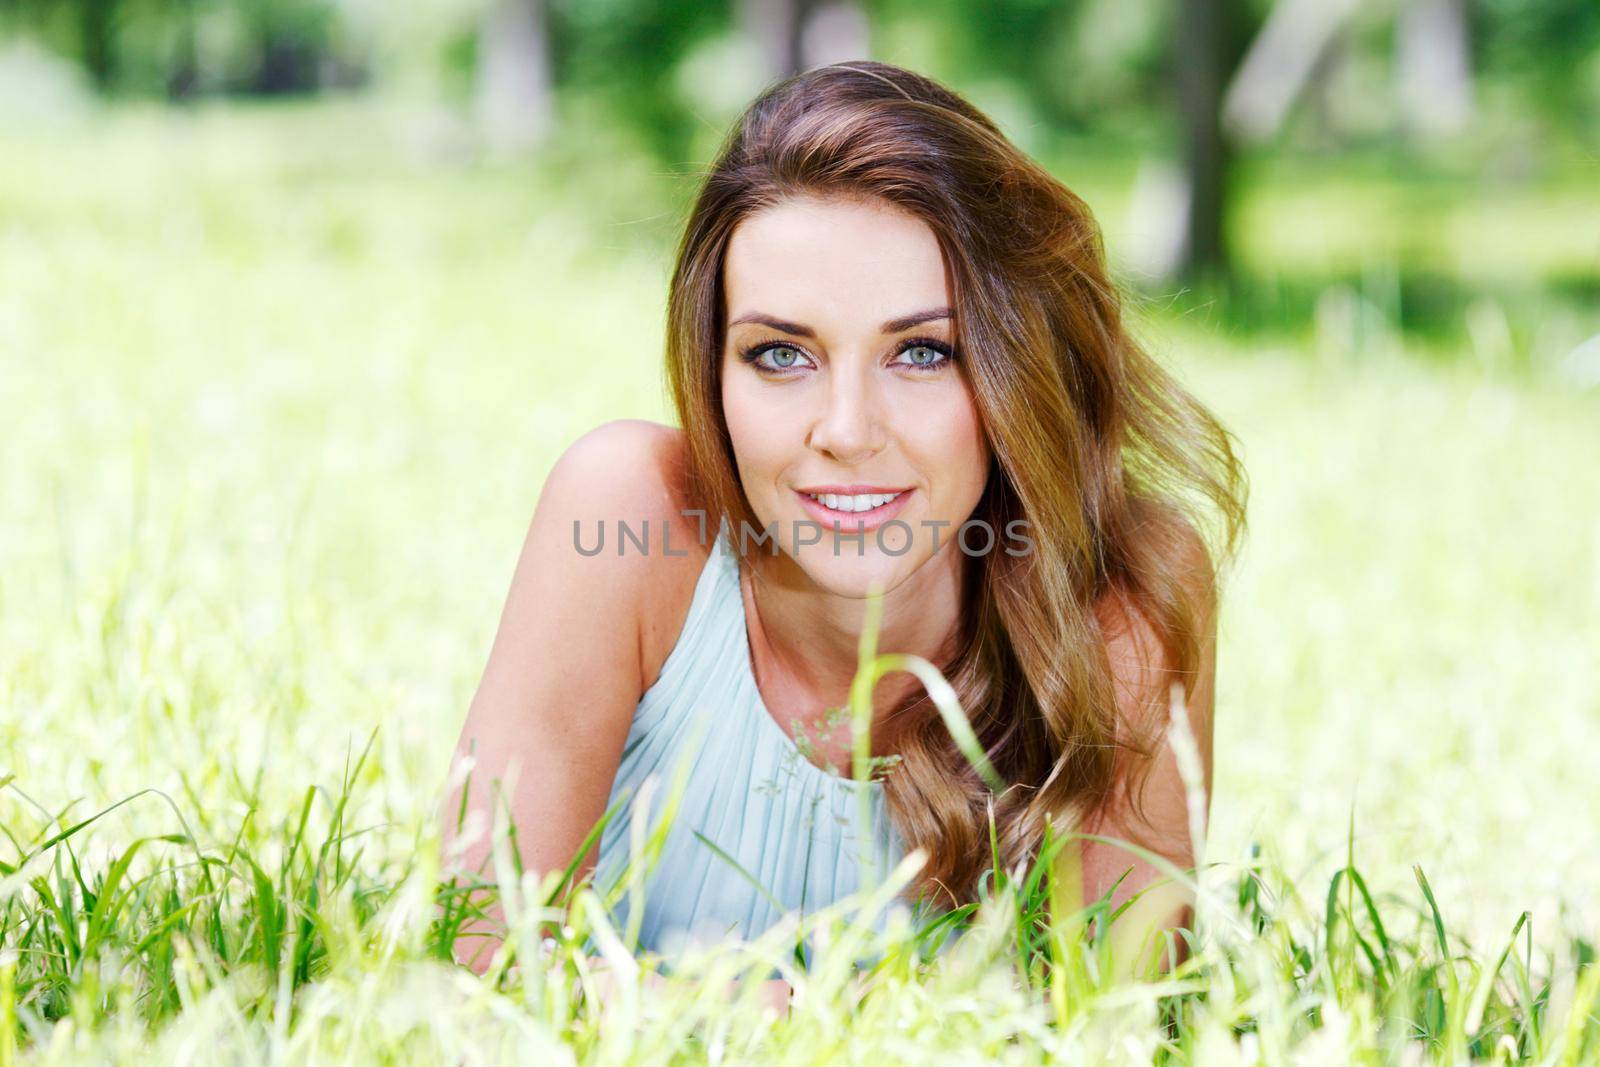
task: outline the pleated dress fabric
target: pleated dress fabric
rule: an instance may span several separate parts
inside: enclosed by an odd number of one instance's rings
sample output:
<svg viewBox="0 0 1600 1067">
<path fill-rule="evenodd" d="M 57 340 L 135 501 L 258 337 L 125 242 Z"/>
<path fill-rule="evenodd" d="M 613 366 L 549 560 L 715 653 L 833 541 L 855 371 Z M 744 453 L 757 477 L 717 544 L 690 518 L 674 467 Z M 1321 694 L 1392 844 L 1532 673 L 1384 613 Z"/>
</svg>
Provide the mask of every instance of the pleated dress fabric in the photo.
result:
<svg viewBox="0 0 1600 1067">
<path fill-rule="evenodd" d="M 681 767 L 683 790 L 655 868 L 645 882 L 638 948 L 670 954 L 691 941 L 757 937 L 789 911 L 811 912 L 839 900 L 893 869 L 905 850 L 888 817 L 881 784 L 834 775 L 812 763 L 766 709 L 754 678 L 736 556 L 724 521 L 698 580 L 684 626 L 657 679 L 637 704 L 607 805 L 622 803 L 601 837 L 596 884 L 611 885 L 630 859 L 635 796 L 648 780 L 655 779 L 642 832 L 655 829 Z M 614 917 L 626 925 L 631 902 L 625 894 Z M 862 833 L 860 797 L 866 791 L 869 824 Z"/>
</svg>

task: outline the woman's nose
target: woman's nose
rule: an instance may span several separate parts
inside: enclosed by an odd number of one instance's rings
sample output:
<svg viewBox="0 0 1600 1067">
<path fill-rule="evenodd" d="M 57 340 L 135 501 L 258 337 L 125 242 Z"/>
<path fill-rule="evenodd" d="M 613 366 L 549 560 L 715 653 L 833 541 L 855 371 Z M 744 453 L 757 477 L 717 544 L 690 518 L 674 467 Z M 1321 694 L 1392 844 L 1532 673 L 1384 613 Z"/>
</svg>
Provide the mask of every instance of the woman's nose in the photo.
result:
<svg viewBox="0 0 1600 1067">
<path fill-rule="evenodd" d="M 877 397 L 871 383 L 858 376 L 837 373 L 832 376 L 823 404 L 824 408 L 818 414 L 811 431 L 809 445 L 814 449 L 828 454 L 843 465 L 853 464 L 872 456 L 884 446 L 884 429 Z"/>
</svg>

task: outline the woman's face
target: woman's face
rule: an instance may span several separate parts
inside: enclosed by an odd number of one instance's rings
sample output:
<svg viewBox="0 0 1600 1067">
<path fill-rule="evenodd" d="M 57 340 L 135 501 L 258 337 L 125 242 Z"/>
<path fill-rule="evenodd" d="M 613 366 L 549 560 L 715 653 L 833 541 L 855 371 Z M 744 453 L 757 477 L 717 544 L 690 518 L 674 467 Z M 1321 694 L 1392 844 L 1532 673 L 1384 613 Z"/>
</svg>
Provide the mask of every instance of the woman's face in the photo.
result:
<svg viewBox="0 0 1600 1067">
<path fill-rule="evenodd" d="M 722 400 L 742 486 L 759 521 L 815 582 L 841 595 L 863 596 L 875 579 L 891 590 L 935 554 L 960 551 L 950 543 L 981 497 L 990 460 L 976 407 L 955 351 L 948 276 L 937 240 L 928 224 L 884 201 L 796 197 L 744 218 L 732 234 L 725 260 L 726 335 L 722 360 Z M 849 491 L 842 499 L 816 501 L 811 495 L 834 486 Z M 754 553 L 772 553 L 752 532 L 746 543 Z M 968 544 L 981 546 L 985 538 L 975 532 Z"/>
</svg>

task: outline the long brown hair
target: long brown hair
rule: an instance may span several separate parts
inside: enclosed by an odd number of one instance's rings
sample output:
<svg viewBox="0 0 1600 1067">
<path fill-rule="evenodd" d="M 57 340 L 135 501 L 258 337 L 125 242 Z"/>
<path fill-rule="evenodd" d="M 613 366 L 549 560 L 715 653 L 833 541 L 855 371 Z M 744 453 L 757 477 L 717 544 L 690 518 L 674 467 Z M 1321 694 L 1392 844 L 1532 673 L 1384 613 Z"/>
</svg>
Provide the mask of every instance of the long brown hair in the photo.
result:
<svg viewBox="0 0 1600 1067">
<path fill-rule="evenodd" d="M 915 215 L 932 227 L 952 276 L 955 339 L 995 462 L 974 517 L 996 531 L 1025 518 L 1034 549 L 1023 556 L 994 551 L 967 559 L 959 651 L 943 668 L 993 765 L 1011 786 L 995 797 L 959 751 L 937 715 L 926 715 L 899 747 L 900 763 L 884 782 L 889 813 L 908 848 L 922 846 L 931 856 L 910 892 L 942 889 L 948 904 L 971 899 L 990 860 L 989 804 L 1006 869 L 1034 854 L 1046 821 L 1084 820 L 1108 799 L 1126 753 L 1149 754 L 1157 711 L 1132 726 L 1120 716 L 1097 606 L 1109 595 L 1133 606 L 1157 634 L 1172 674 L 1189 685 L 1198 673 L 1204 605 L 1191 577 L 1195 544 L 1211 566 L 1235 552 L 1244 519 L 1244 475 L 1226 429 L 1135 342 L 1122 322 L 1121 299 L 1108 277 L 1100 235 L 1086 204 L 1006 139 L 991 120 L 957 94 L 912 71 L 872 60 L 815 68 L 771 86 L 738 119 L 703 181 L 680 243 L 668 303 L 667 374 L 689 448 L 689 490 L 713 518 L 761 528 L 741 488 L 720 400 L 724 252 L 739 221 L 797 194 L 879 198 Z"/>
</svg>

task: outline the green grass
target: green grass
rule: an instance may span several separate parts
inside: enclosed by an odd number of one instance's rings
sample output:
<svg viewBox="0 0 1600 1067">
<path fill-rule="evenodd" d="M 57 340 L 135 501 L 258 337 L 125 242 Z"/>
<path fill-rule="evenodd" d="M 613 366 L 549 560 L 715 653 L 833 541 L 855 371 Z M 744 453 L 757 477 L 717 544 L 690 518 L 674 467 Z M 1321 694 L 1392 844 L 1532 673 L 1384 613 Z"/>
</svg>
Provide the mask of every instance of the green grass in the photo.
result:
<svg viewBox="0 0 1600 1067">
<path fill-rule="evenodd" d="M 1223 596 L 1213 807 L 1194 958 L 1166 981 L 1118 981 L 1107 943 L 1079 944 L 1084 917 L 1044 921 L 1053 885 L 1042 868 L 1004 880 L 958 948 L 933 962 L 909 928 L 874 937 L 843 920 L 808 972 L 795 972 L 787 933 L 691 959 L 660 987 L 624 988 L 604 1009 L 571 994 L 593 978 L 576 949 L 598 927 L 583 907 L 551 949 L 530 936 L 552 884 L 491 872 L 522 916 L 506 956 L 482 979 L 447 962 L 463 894 L 440 875 L 433 809 L 543 475 L 565 442 L 608 417 L 667 418 L 659 351 L 672 215 L 687 185 L 619 150 L 568 150 L 541 168 L 471 166 L 438 152 L 449 141 L 388 111 L 326 107 L 115 113 L 79 126 L 0 132 L 0 898 L 0 1063 L 405 1063 L 906 1060 L 1231 1063 L 1600 1062 L 1600 850 L 1595 849 L 1593 753 L 1600 750 L 1600 400 L 1513 331 L 1447 351 L 1399 332 L 1376 283 L 1332 296 L 1312 327 L 1284 336 L 1245 332 L 1220 309 L 1148 309 L 1145 335 L 1239 433 L 1253 483 L 1250 543 Z M 800 992 L 787 1020 L 714 996 L 723 979 L 787 967 Z M 1557 237 L 1501 248 L 1537 279 Z M 1303 196 L 1267 186 L 1253 212 Z M 1470 219 L 1474 195 L 1438 209 Z M 880 962 L 859 974 L 847 962 L 872 950 Z"/>
</svg>

